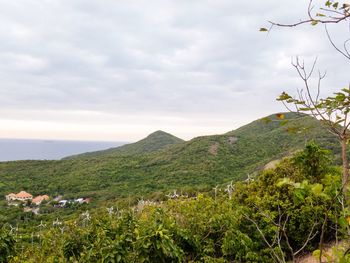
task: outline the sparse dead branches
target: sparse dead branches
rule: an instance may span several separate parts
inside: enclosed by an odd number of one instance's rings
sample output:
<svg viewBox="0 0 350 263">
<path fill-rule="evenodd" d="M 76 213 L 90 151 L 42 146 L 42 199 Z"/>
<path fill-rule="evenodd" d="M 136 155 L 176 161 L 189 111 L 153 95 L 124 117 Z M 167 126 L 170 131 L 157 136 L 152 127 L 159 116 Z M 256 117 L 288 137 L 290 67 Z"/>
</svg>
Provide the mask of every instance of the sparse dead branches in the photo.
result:
<svg viewBox="0 0 350 263">
<path fill-rule="evenodd" d="M 308 5 L 307 12 L 308 18 L 295 23 L 287 24 L 280 23 L 269 21 L 270 25 L 274 26 L 283 27 L 296 27 L 303 24 L 310 24 L 314 25 L 321 24 L 336 24 L 349 19 L 350 17 L 350 7 L 348 3 L 343 3 L 340 7 L 338 2 L 332 3 L 329 1 L 326 2 L 326 8 L 322 8 L 318 9 L 323 13 L 313 11 L 314 9 L 313 0 L 310 0 Z"/>
<path fill-rule="evenodd" d="M 284 263 L 286 262 L 283 251 L 282 250 L 280 246 L 281 237 L 279 231 L 276 231 L 276 234 L 275 239 L 279 245 L 279 253 L 276 252 L 274 247 L 274 243 L 269 242 L 266 237 L 264 233 L 259 226 L 256 221 L 245 214 L 243 214 L 246 219 L 252 223 L 256 228 L 266 245 L 270 248 L 271 252 L 271 253 L 276 261 L 280 263 Z"/>
<path fill-rule="evenodd" d="M 317 61 L 317 57 L 314 61 L 312 65 L 310 70 L 307 70 L 305 66 L 305 62 L 296 57 L 291 63 L 297 72 L 299 76 L 302 80 L 304 85 L 304 89 L 298 90 L 297 89 L 298 99 L 294 99 L 296 110 L 298 112 L 308 109 L 309 112 L 314 118 L 319 119 L 326 123 L 330 124 L 329 128 L 332 133 L 337 136 L 340 132 L 337 128 L 332 118 L 334 112 L 328 109 L 321 107 L 323 102 L 319 100 L 320 93 L 322 80 L 326 77 L 326 72 L 322 73 L 318 70 L 317 84 L 316 95 L 314 96 L 311 92 L 311 86 L 310 82 L 316 67 Z M 286 105 L 285 101 L 282 100 L 284 105 Z M 287 107 L 288 111 L 291 109 Z"/>
<path fill-rule="evenodd" d="M 274 225 L 275 229 L 275 235 L 273 241 L 270 243 L 262 230 L 258 225 L 257 221 L 248 216 L 249 215 L 244 214 L 245 218 L 251 222 L 256 228 L 263 239 L 265 243 L 271 250 L 271 252 L 276 260 L 279 262 L 286 262 L 285 255 L 282 248 L 283 247 L 282 243 L 284 240 L 286 247 L 287 247 L 292 258 L 292 262 L 295 262 L 295 259 L 305 248 L 319 233 L 315 228 L 320 223 L 315 219 L 313 219 L 312 226 L 306 238 L 301 247 L 295 250 L 292 246 L 289 239 L 287 226 L 290 221 L 290 215 L 282 212 L 280 206 L 278 206 L 278 216 L 276 219 L 272 218 L 269 214 L 264 212 L 255 205 L 255 207 L 260 215 L 266 218 L 270 222 Z M 274 246 L 277 246 L 279 253 L 276 253 Z"/>
<path fill-rule="evenodd" d="M 338 1 L 329 1 L 329 0 L 325 2 L 325 7 L 318 8 L 318 12 L 315 12 L 314 0 L 309 0 L 307 11 L 307 18 L 295 23 L 279 23 L 271 21 L 268 21 L 270 25 L 268 29 L 261 30 L 270 32 L 274 26 L 281 27 L 287 27 L 291 28 L 299 26 L 305 24 L 310 24 L 314 26 L 320 24 L 324 24 L 326 34 L 329 41 L 335 50 L 345 57 L 346 59 L 350 60 L 350 52 L 348 46 L 350 39 L 345 40 L 341 49 L 332 38 L 327 26 L 331 24 L 338 24 L 345 21 L 349 22 L 349 28 L 350 26 L 350 4 L 343 2 L 342 4 Z"/>
<path fill-rule="evenodd" d="M 346 58 L 350 60 L 350 54 L 347 46 L 350 40 L 350 39 L 347 39 L 343 44 L 343 48 L 344 50 L 341 49 L 336 45 L 329 32 L 327 25 L 325 25 L 325 30 L 327 37 L 329 41 L 333 47 L 334 48 L 341 54 Z"/>
</svg>

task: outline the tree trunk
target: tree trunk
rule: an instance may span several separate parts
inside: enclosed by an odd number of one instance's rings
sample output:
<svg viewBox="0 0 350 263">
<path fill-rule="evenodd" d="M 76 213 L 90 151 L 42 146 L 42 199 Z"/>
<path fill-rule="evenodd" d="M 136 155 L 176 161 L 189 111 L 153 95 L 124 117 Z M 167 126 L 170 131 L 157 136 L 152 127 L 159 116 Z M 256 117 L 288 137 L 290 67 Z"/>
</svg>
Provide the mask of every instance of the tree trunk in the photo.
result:
<svg viewBox="0 0 350 263">
<path fill-rule="evenodd" d="M 349 161 L 347 155 L 347 137 L 348 136 L 344 135 L 341 140 L 342 152 L 342 162 L 343 166 L 342 177 L 342 190 L 346 201 L 349 201 L 348 191 L 348 187 L 349 169 Z"/>
</svg>

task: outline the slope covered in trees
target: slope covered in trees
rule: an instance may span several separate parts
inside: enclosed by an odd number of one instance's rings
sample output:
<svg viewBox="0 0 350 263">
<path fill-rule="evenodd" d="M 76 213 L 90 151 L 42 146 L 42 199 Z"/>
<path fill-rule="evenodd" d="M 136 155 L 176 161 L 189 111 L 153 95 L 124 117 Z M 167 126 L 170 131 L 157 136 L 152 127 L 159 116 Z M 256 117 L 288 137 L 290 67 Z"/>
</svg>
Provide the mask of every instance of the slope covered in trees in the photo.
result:
<svg viewBox="0 0 350 263">
<path fill-rule="evenodd" d="M 9 227 L 5 226 L 0 230 L 0 247 L 6 256 L 5 261 L 15 262 L 167 262 L 296 262 L 303 253 L 314 251 L 315 256 L 321 254 L 323 243 L 346 236 L 348 223 L 346 211 L 338 200 L 342 200 L 340 168 L 330 165 L 331 161 L 329 152 L 310 142 L 303 151 L 295 153 L 289 158 L 283 159 L 275 168 L 260 172 L 255 180 L 226 185 L 226 192 L 223 188 L 186 198 L 170 199 L 164 202 L 146 202 L 142 200 L 128 209 L 119 209 L 115 207 L 102 207 L 97 210 L 78 212 L 68 220 L 57 219 L 41 222 L 39 227 L 21 227 L 11 233 Z M 341 247 L 337 247 L 337 255 L 339 262 L 348 262 L 349 258 Z"/>
<path fill-rule="evenodd" d="M 187 142 L 173 144 L 158 151 L 134 155 L 125 155 L 118 152 L 109 152 L 101 153 L 96 156 L 70 159 L 57 161 L 21 161 L 0 163 L 0 195 L 25 190 L 34 194 L 64 195 L 66 197 L 92 197 L 96 200 L 101 200 L 131 196 L 140 197 L 152 193 L 181 189 L 185 192 L 191 189 L 207 189 L 219 184 L 246 179 L 248 173 L 252 174 L 263 168 L 266 163 L 290 154 L 304 146 L 307 140 L 315 139 L 324 147 L 332 150 L 335 154 L 339 154 L 339 147 L 337 142 L 323 127 L 320 122 L 308 116 L 301 116 L 294 114 L 284 114 L 284 119 L 276 118 L 274 114 L 268 118 L 255 121 L 234 131 L 222 135 L 206 136 L 195 138 Z M 141 142 L 133 145 L 142 145 Z"/>
</svg>

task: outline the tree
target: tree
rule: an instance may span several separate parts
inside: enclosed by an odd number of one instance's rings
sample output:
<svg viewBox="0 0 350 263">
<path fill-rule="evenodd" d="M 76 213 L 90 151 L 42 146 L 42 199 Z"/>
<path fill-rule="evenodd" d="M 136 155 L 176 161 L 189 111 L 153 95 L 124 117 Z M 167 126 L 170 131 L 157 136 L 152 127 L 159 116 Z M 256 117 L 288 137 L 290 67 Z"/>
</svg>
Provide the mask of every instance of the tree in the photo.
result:
<svg viewBox="0 0 350 263">
<path fill-rule="evenodd" d="M 330 151 L 323 149 L 313 141 L 307 143 L 304 150 L 296 153 L 292 159 L 293 163 L 300 169 L 311 182 L 319 181 L 324 174 L 328 172 L 331 162 Z"/>
<path fill-rule="evenodd" d="M 1 229 L 0 227 L 0 262 L 8 262 L 11 255 L 12 256 L 14 254 L 15 250 L 15 240 L 14 238 L 9 231 L 5 230 L 3 226 Z"/>
<path fill-rule="evenodd" d="M 274 169 L 262 171 L 254 182 L 245 185 L 245 189 L 238 186 L 233 200 L 245 206 L 243 211 L 247 226 L 251 223 L 251 229 L 255 229 L 256 233 L 269 249 L 276 262 L 298 262 L 298 255 L 318 246 L 321 240 L 334 238 L 334 231 L 330 230 L 332 224 L 331 219 L 339 209 L 340 205 L 332 201 L 336 195 L 335 187 L 340 184 L 338 175 L 330 172 L 329 161 L 330 156 L 328 151 L 321 148 L 313 142 L 309 142 L 303 151 L 299 151 L 291 157 L 283 159 Z M 310 173 L 310 164 L 312 164 L 312 177 Z M 244 194 L 248 189 L 249 195 Z"/>
<path fill-rule="evenodd" d="M 305 84 L 306 92 L 298 91 L 298 98 L 294 98 L 285 92 L 283 92 L 276 100 L 282 101 L 289 110 L 289 107 L 285 104 L 294 104 L 297 112 L 307 113 L 318 119 L 327 126 L 329 131 L 337 137 L 341 145 L 342 151 L 341 153 L 343 169 L 342 184 L 342 190 L 347 197 L 347 195 L 349 176 L 349 161 L 347 155 L 347 146 L 350 134 L 348 129 L 350 125 L 350 88 L 345 88 L 338 92 L 332 97 L 328 97 L 324 99 L 318 99 L 320 83 L 322 76 L 319 77 L 318 92 L 315 99 L 311 94 L 308 81 L 310 77 L 310 74 L 306 73 L 304 66 L 298 61 L 294 65 Z"/>
<path fill-rule="evenodd" d="M 316 95 L 312 91 L 312 79 L 314 76 L 317 59 L 314 62 L 309 70 L 307 70 L 303 61 L 296 57 L 291 63 L 296 70 L 303 83 L 303 89 L 297 89 L 297 97 L 293 97 L 284 91 L 277 99 L 283 103 L 288 110 L 306 113 L 318 119 L 327 126 L 329 131 L 337 137 L 341 145 L 342 150 L 341 154 L 342 160 L 342 190 L 346 199 L 349 201 L 348 189 L 349 179 L 349 161 L 347 155 L 347 145 L 350 138 L 349 128 L 350 124 L 350 86 L 342 89 L 331 96 L 324 98 L 320 98 L 320 90 L 322 81 L 325 77 L 325 73 L 318 72 L 316 86 Z M 310 24 L 314 26 L 321 24 L 324 25 L 326 34 L 331 44 L 335 50 L 346 58 L 350 63 L 350 56 L 349 47 L 350 39 L 344 41 L 342 49 L 334 42 L 328 30 L 327 25 L 334 24 L 338 24 L 342 22 L 349 22 L 350 16 L 350 5 L 345 2 L 335 1 L 329 0 L 325 1 L 323 6 L 319 6 L 315 11 L 314 1 L 310 0 L 307 11 L 308 17 L 296 23 L 288 24 L 277 23 L 270 21 L 270 29 L 262 28 L 259 31 L 270 31 L 274 26 L 283 27 L 296 27 L 305 24 Z M 293 110 L 287 105 L 292 105 L 296 108 Z"/>
</svg>

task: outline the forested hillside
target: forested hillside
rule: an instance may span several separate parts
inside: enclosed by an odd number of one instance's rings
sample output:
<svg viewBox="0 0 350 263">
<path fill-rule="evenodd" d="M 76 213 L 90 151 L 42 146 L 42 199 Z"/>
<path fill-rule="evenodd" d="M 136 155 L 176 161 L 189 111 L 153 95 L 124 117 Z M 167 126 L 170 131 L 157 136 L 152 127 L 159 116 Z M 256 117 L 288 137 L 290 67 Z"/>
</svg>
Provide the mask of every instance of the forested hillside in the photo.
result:
<svg viewBox="0 0 350 263">
<path fill-rule="evenodd" d="M 52 197 L 61 195 L 65 198 L 87 197 L 92 198 L 92 203 L 71 203 L 63 207 L 53 200 L 43 204 L 37 212 L 34 205 L 7 206 L 5 201 L 0 201 L 0 262 L 109 262 L 285 262 L 292 259 L 294 263 L 301 254 L 309 252 L 321 253 L 320 244 L 342 238 L 346 234 L 348 215 L 341 202 L 340 189 L 340 169 L 336 166 L 339 152 L 338 141 L 315 119 L 308 116 L 289 113 L 272 115 L 222 135 L 197 137 L 187 142 L 178 142 L 156 151 L 141 154 L 136 145 L 147 145 L 149 138 L 156 141 L 158 132 L 131 147 L 139 154 L 131 155 L 118 152 L 101 152 L 94 156 L 80 156 L 58 161 L 25 161 L 0 163 L 1 195 L 25 189 L 35 195 L 48 194 Z M 271 169 L 264 169 L 266 163 L 277 159 L 281 161 Z M 314 141 L 333 151 L 333 155 L 319 147 Z M 338 246 L 339 258 L 347 259 L 342 249 Z"/>
<path fill-rule="evenodd" d="M 172 137 L 166 134 L 158 132 L 139 142 L 111 151 L 101 152 L 92 156 L 84 155 L 80 157 L 57 161 L 21 161 L 0 163 L 0 196 L 21 190 L 26 190 L 34 194 L 62 195 L 66 197 L 76 197 L 81 196 L 92 197 L 96 200 L 103 200 L 130 196 L 140 197 L 151 193 L 155 194 L 176 189 L 186 191 L 193 189 L 210 189 L 216 185 L 228 182 L 241 180 L 261 169 L 270 161 L 289 155 L 295 151 L 304 147 L 306 141 L 314 139 L 324 147 L 332 150 L 335 154 L 339 153 L 338 143 L 334 137 L 324 129 L 320 122 L 306 115 L 286 114 L 282 118 L 278 118 L 274 115 L 253 122 L 236 130 L 220 135 L 198 137 L 186 142 L 167 143 L 166 148 L 155 151 L 153 142 Z M 151 150 L 145 149 L 148 144 Z M 134 152 L 139 154 L 130 155 Z"/>
<path fill-rule="evenodd" d="M 4 225 L 0 230 L 0 262 L 111 262 L 250 262 L 298 262 L 301 255 L 314 251 L 315 259 L 321 254 L 323 245 L 333 240 L 338 240 L 345 236 L 348 227 L 346 210 L 341 205 L 342 196 L 338 192 L 341 182 L 340 169 L 331 165 L 330 153 L 313 143 L 309 143 L 304 150 L 296 153 L 289 158 L 283 159 L 275 168 L 260 172 L 256 179 L 213 189 L 206 193 L 198 193 L 191 197 L 174 197 L 163 202 L 138 200 L 139 202 L 123 209 L 114 205 L 87 210 L 76 210 L 70 218 L 40 216 L 35 226 L 31 223 L 34 219 L 23 221 L 15 228 L 11 225 Z M 336 258 L 323 252 L 325 257 L 337 260 L 328 262 L 349 262 L 349 257 L 345 252 L 347 247 L 337 246 Z"/>
</svg>

